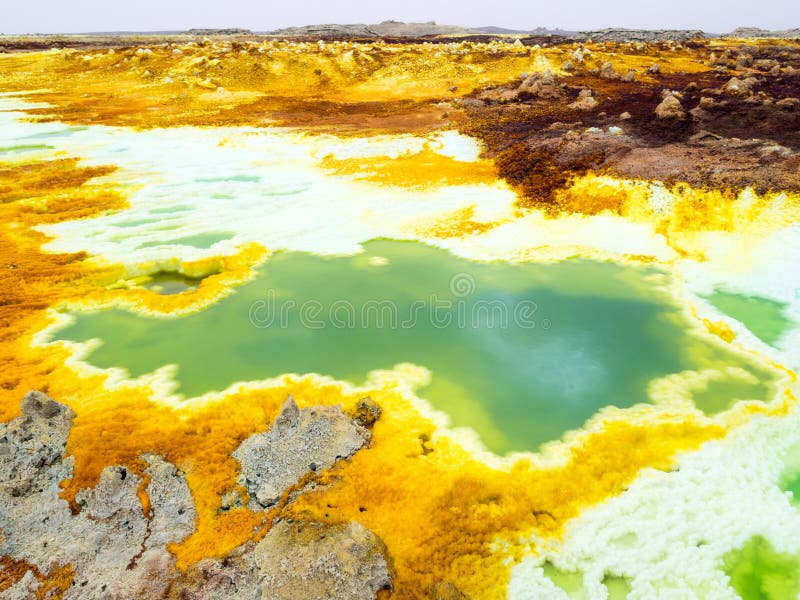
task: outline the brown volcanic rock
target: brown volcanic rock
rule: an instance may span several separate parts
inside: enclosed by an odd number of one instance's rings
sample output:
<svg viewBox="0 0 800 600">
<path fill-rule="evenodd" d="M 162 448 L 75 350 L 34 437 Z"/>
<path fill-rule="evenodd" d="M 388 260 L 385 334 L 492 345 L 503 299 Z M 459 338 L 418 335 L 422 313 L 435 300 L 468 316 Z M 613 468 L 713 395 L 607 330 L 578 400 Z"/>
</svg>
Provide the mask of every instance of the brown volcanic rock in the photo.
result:
<svg viewBox="0 0 800 600">
<path fill-rule="evenodd" d="M 525 78 L 520 85 L 517 90 L 521 98 L 529 97 L 532 98 L 553 100 L 563 98 L 564 94 L 563 89 L 557 84 L 553 75 L 550 71 L 543 73 L 535 73 Z"/>
<path fill-rule="evenodd" d="M 386 548 L 381 540 L 358 522 L 333 525 L 316 522 L 298 522 L 276 521 L 261 541 L 256 544 L 249 542 L 236 549 L 224 558 L 207 558 L 192 566 L 181 579 L 173 583 L 168 595 L 171 600 L 345 600 L 373 600 L 380 590 L 392 590 L 393 572 Z"/>
<path fill-rule="evenodd" d="M 380 539 L 359 523 L 332 525 L 315 522 L 294 522 L 278 521 L 253 551 L 259 570 L 262 597 L 274 600 L 372 600 L 380 590 L 391 590 L 392 583 L 391 567 L 386 557 L 386 549 Z"/>
<path fill-rule="evenodd" d="M 706 137 L 689 144 L 670 144 L 659 147 L 636 147 L 603 166 L 616 175 L 630 178 L 651 179 L 668 182 L 685 182 L 697 187 L 711 187 L 738 189 L 751 186 L 760 192 L 800 188 L 800 155 L 795 155 L 785 148 L 768 144 L 758 140 L 731 140 Z"/>
<path fill-rule="evenodd" d="M 461 592 L 455 585 L 449 582 L 442 582 L 440 581 L 433 584 L 428 591 L 428 600 L 468 600 L 468 597 Z"/>
<path fill-rule="evenodd" d="M 520 193 L 519 206 L 540 208 L 550 214 L 573 209 L 561 204 L 565 196 L 559 192 L 569 187 L 572 180 L 589 171 L 630 178 L 651 179 L 672 183 L 685 182 L 695 187 L 736 192 L 748 186 L 758 191 L 800 191 L 800 76 L 800 51 L 778 43 L 722 51 L 721 59 L 707 46 L 709 70 L 692 73 L 660 72 L 632 81 L 608 77 L 611 70 L 579 69 L 566 76 L 554 76 L 553 89 L 559 89 L 564 96 L 558 100 L 520 93 L 499 103 L 482 98 L 480 89 L 460 103 L 467 119 L 462 131 L 483 141 L 486 156 L 493 159 L 500 175 Z M 713 71 L 712 64 L 722 62 L 726 66 L 724 74 Z M 495 87 L 495 95 L 508 94 L 510 87 Z M 741 69 L 735 76 L 728 70 L 738 61 Z M 772 67 L 768 73 L 746 66 L 751 66 Z M 699 40 L 690 48 L 703 47 Z"/>
<path fill-rule="evenodd" d="M 258 569 L 255 563 L 253 552 L 255 546 L 251 541 L 233 550 L 226 558 L 206 558 L 191 566 L 179 581 L 174 582 L 167 596 L 170 600 L 261 600 Z"/>
<path fill-rule="evenodd" d="M 670 94 L 665 96 L 661 103 L 655 108 L 655 113 L 658 118 L 663 119 L 682 119 L 686 117 L 686 114 L 679 99 L 674 95 Z"/>
</svg>

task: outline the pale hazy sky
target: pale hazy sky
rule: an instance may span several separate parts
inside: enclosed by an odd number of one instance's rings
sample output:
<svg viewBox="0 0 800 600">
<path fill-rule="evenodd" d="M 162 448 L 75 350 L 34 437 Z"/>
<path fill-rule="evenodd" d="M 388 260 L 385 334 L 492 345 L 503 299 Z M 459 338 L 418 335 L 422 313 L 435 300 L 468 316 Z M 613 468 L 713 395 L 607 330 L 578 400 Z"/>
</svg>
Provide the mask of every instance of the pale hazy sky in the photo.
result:
<svg viewBox="0 0 800 600">
<path fill-rule="evenodd" d="M 467 26 L 492 25 L 523 29 L 541 26 L 574 30 L 599 28 L 613 26 L 639 28 L 699 28 L 708 32 L 721 33 L 743 25 L 780 29 L 800 26 L 800 9 L 796 0 L 586 0 L 557 1 L 551 0 L 283 0 L 73 0 L 0 0 L 0 33 L 35 33 L 109 31 L 147 31 L 237 27 L 260 31 L 293 25 L 328 23 L 373 23 L 391 19 L 405 21 L 426 21 Z"/>
</svg>

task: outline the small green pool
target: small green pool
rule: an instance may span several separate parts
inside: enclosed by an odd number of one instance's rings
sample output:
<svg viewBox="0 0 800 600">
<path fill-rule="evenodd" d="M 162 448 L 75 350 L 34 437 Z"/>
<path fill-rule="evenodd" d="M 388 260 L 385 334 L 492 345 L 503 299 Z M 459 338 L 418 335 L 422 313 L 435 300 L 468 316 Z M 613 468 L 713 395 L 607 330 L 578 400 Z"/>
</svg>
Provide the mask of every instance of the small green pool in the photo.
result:
<svg viewBox="0 0 800 600">
<path fill-rule="evenodd" d="M 792 321 L 785 316 L 786 304 L 762 297 L 744 295 L 718 289 L 706 298 L 715 307 L 722 312 L 744 324 L 753 334 L 768 344 L 774 345 L 786 331 L 792 327 Z"/>
<path fill-rule="evenodd" d="M 97 367 L 126 367 L 135 377 L 172 362 L 178 365 L 179 391 L 189 397 L 224 388 L 237 381 L 256 380 L 287 373 L 317 373 L 361 384 L 369 371 L 409 362 L 429 368 L 433 380 L 419 394 L 450 415 L 455 425 L 473 427 L 492 451 L 531 450 L 581 425 L 605 405 L 624 407 L 647 401 L 646 386 L 654 378 L 684 370 L 738 366 L 750 371 L 763 383 L 747 391 L 748 397 L 765 398 L 771 376 L 721 345 L 691 333 L 686 317 L 665 292 L 667 276 L 659 270 L 575 259 L 550 265 L 473 262 L 421 243 L 379 240 L 366 243 L 362 254 L 327 258 L 300 252 L 280 252 L 269 259 L 255 280 L 237 289 L 233 295 L 199 313 L 174 319 L 152 318 L 117 309 L 77 315 L 76 323 L 59 332 L 58 338 L 81 341 L 99 337 L 104 343 L 87 359 Z M 712 398 L 714 413 L 731 403 L 725 398 Z"/>
<path fill-rule="evenodd" d="M 799 597 L 800 591 L 800 558 L 794 555 L 778 553 L 767 540 L 759 536 L 754 536 L 743 547 L 727 554 L 724 558 L 724 569 L 730 578 L 732 586 L 743 600 L 786 600 Z"/>
</svg>

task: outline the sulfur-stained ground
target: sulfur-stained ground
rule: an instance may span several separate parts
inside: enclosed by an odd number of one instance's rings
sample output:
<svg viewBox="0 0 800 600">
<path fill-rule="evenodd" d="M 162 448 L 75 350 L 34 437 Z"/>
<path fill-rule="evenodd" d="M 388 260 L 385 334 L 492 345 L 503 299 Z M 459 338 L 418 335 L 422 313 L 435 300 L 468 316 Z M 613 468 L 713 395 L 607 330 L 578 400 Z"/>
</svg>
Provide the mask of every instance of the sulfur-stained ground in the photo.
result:
<svg viewBox="0 0 800 600">
<path fill-rule="evenodd" d="M 794 41 L 715 39 L 679 42 L 514 44 L 513 40 L 293 41 L 217 37 L 125 44 L 96 41 L 86 46 L 30 50 L 22 40 L 0 55 L 0 91 L 39 103 L 24 115 L 33 121 L 143 129 L 184 127 L 289 127 L 307 136 L 359 137 L 456 131 L 479 140 L 483 154 L 470 163 L 442 154 L 429 143 L 402 155 L 324 156 L 318 166 L 331 175 L 413 190 L 504 182 L 516 195 L 512 220 L 544 219 L 544 228 L 564 228 L 593 219 L 619 219 L 650 229 L 673 256 L 665 265 L 683 261 L 716 264 L 720 238 L 731 244 L 753 244 L 797 223 L 800 211 L 800 44 Z M 263 536 L 277 517 L 336 524 L 358 521 L 383 541 L 394 567 L 393 598 L 422 598 L 449 585 L 471 598 L 504 598 L 513 565 L 537 548 L 558 543 L 570 522 L 584 512 L 624 493 L 645 469 L 671 473 L 680 453 L 693 451 L 709 440 L 721 440 L 753 419 L 780 419 L 794 410 L 794 373 L 774 355 L 763 360 L 786 377 L 774 402 L 742 404 L 716 419 L 674 407 L 636 408 L 599 417 L 547 454 L 488 462 L 439 430 L 434 418 L 423 413 L 395 372 L 361 388 L 314 376 L 282 378 L 262 385 L 243 386 L 187 407 L 166 403 L 156 381 L 109 385 L 108 374 L 78 368 L 66 347 L 36 344 L 37 335 L 53 321 L 51 309 L 69 306 L 128 306 L 154 314 L 184 314 L 217 301 L 251 276 L 270 251 L 254 242 L 227 256 L 177 261 L 174 270 L 201 281 L 195 291 L 168 296 L 118 282 L 158 272 L 133 273 L 98 256 L 47 252 L 39 226 L 106 215 L 126 208 L 130 186 L 119 181 L 116 164 L 84 166 L 79 155 L 28 160 L 11 148 L 0 148 L 0 422 L 18 417 L 21 398 L 30 390 L 42 390 L 77 413 L 65 449 L 75 459 L 73 476 L 62 483 L 61 496 L 78 512 L 77 492 L 96 485 L 105 466 L 120 465 L 146 478 L 145 454 L 157 454 L 183 471 L 198 514 L 193 534 L 167 547 L 186 578 L 197 577 L 201 559 L 224 556 Z M 366 394 L 383 409 L 368 446 L 328 470 L 308 475 L 318 487 L 294 498 L 292 490 L 267 514 L 241 505 L 221 507 L 232 491 L 246 496 L 232 452 L 249 436 L 269 429 L 288 393 L 303 407 L 340 404 L 352 416 Z M 418 227 L 422 236 L 478 243 L 510 222 L 481 221 L 469 205 Z M 70 564 L 32 565 L 6 555 L 0 563 L 0 594 L 19 582 L 27 570 L 63 591 Z M 738 335 L 726 322 L 698 317 L 698 327 L 730 344 Z M 662 259 L 646 250 L 619 252 L 617 260 L 648 264 Z M 654 198 L 666 198 L 663 210 L 654 210 Z"/>
</svg>

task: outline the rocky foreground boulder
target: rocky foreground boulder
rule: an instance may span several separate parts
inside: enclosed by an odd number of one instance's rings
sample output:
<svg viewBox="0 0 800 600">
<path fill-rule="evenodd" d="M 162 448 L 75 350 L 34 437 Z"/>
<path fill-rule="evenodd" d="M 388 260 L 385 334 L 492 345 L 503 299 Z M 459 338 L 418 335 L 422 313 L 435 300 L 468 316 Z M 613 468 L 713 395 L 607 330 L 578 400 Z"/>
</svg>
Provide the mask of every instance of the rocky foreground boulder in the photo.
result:
<svg viewBox="0 0 800 600">
<path fill-rule="evenodd" d="M 0 594 L 4 598 L 29 597 L 28 592 L 56 579 L 65 599 L 160 597 L 165 593 L 170 580 L 178 575 L 174 558 L 165 548 L 166 544 L 180 542 L 193 531 L 196 512 L 185 478 L 174 466 L 154 454 L 141 457 L 148 463 L 147 474 L 150 480 L 145 489 L 151 500 L 151 515 L 145 515 L 136 491 L 143 481 L 124 467 L 110 466 L 105 468 L 96 487 L 80 491 L 76 499 L 82 510 L 74 516 L 66 501 L 59 496 L 59 482 L 72 476 L 73 460 L 63 456 L 74 414 L 70 409 L 38 392 L 30 392 L 23 398 L 20 416 L 0 427 L 0 554 L 26 572 L 22 579 Z M 59 572 L 72 575 L 58 577 Z"/>
<path fill-rule="evenodd" d="M 326 600 L 334 598 L 373 598 L 379 590 L 392 589 L 390 569 L 386 559 L 386 548 L 378 538 L 361 524 L 354 522 L 338 525 L 328 525 L 320 523 L 278 522 L 255 548 L 255 560 L 259 568 L 261 588 L 264 597 L 276 600 Z"/>
<path fill-rule="evenodd" d="M 340 407 L 316 407 L 299 409 L 291 395 L 285 402 L 280 413 L 267 432 L 251 435 L 232 454 L 241 464 L 240 482 L 251 496 L 251 508 L 257 510 L 276 505 L 285 490 L 298 484 L 305 475 L 330 468 L 338 460 L 348 458 L 370 442 L 370 431 L 343 413 Z"/>
<path fill-rule="evenodd" d="M 193 532 L 197 514 L 184 474 L 160 455 L 142 454 L 147 482 L 143 489 L 150 500 L 147 514 L 137 493 L 144 481 L 124 466 L 106 466 L 96 486 L 79 492 L 75 499 L 80 510 L 75 515 L 60 494 L 60 482 L 72 476 L 73 459 L 63 456 L 75 413 L 40 392 L 29 392 L 21 403 L 21 416 L 0 425 L 0 600 L 58 597 L 68 600 L 176 598 L 197 600 L 283 598 L 372 599 L 381 589 L 392 589 L 392 569 L 386 548 L 378 537 L 358 523 L 334 524 L 277 521 L 258 543 L 247 542 L 223 558 L 207 558 L 181 573 L 166 545 L 180 542 Z M 360 419 L 353 420 L 338 407 L 314 407 L 300 410 L 290 397 L 270 430 L 247 439 L 237 451 L 243 466 L 243 475 L 255 491 L 271 490 L 264 498 L 282 495 L 309 470 L 325 469 L 369 443 L 370 433 Z"/>
</svg>

